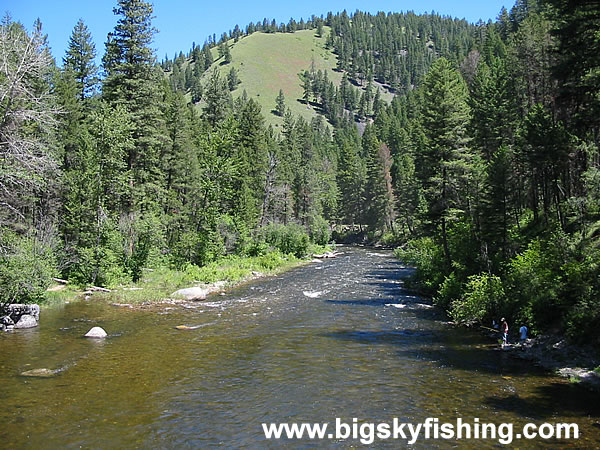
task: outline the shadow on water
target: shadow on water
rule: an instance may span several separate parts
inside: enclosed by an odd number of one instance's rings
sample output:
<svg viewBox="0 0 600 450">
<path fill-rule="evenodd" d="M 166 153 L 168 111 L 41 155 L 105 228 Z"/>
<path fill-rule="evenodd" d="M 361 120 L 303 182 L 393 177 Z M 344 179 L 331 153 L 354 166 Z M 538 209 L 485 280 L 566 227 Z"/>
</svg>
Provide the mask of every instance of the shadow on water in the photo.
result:
<svg viewBox="0 0 600 450">
<path fill-rule="evenodd" d="M 484 403 L 497 410 L 502 410 L 510 412 L 516 412 L 523 417 L 532 418 L 538 420 L 552 419 L 556 414 L 587 417 L 600 417 L 600 395 L 576 385 L 564 383 L 551 383 L 536 387 L 532 396 L 524 398 L 515 394 L 503 397 L 491 396 L 484 399 Z"/>
<path fill-rule="evenodd" d="M 366 331 L 356 330 L 341 330 L 334 332 L 321 334 L 325 337 L 330 337 L 342 340 L 353 341 L 364 344 L 389 344 L 404 345 L 411 342 L 417 342 L 425 340 L 429 343 L 440 342 L 444 340 L 433 332 L 425 330 L 397 329 L 397 330 Z"/>
</svg>

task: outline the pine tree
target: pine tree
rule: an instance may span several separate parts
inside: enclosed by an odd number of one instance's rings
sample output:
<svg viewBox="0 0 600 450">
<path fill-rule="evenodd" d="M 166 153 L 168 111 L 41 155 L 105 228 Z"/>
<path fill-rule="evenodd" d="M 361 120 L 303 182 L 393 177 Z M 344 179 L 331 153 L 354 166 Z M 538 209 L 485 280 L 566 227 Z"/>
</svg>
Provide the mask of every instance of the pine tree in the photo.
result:
<svg viewBox="0 0 600 450">
<path fill-rule="evenodd" d="M 117 281 L 118 271 L 124 276 L 121 264 L 123 258 L 122 247 L 117 229 L 122 196 L 126 195 L 127 189 L 128 172 L 126 166 L 126 155 L 133 144 L 131 137 L 131 124 L 127 113 L 121 106 L 114 109 L 102 104 L 98 108 L 90 113 L 86 126 L 80 129 L 77 143 L 69 156 L 70 161 L 63 178 L 64 193 L 63 204 L 64 208 L 61 223 L 68 263 L 66 272 L 70 278 L 82 283 L 92 283 L 104 285 Z"/>
<path fill-rule="evenodd" d="M 468 129 L 470 118 L 470 109 L 467 103 L 468 94 L 465 82 L 460 75 L 445 58 L 439 58 L 433 64 L 425 79 L 424 88 L 423 127 L 426 138 L 426 145 L 423 156 L 426 173 L 423 181 L 428 208 L 427 217 L 433 227 L 441 236 L 448 269 L 451 267 L 452 259 L 448 243 L 448 229 L 451 222 L 455 220 L 462 214 L 466 213 L 470 204 L 469 179 L 472 155 L 468 146 L 469 142 Z"/>
<path fill-rule="evenodd" d="M 231 105 L 231 96 L 226 81 L 221 78 L 218 68 L 214 68 L 210 75 L 206 86 L 204 89 L 204 99 L 206 103 L 203 109 L 204 115 L 210 124 L 213 126 L 224 119 Z"/>
<path fill-rule="evenodd" d="M 91 34 L 81 18 L 80 18 L 71 35 L 66 55 L 63 59 L 64 68 L 73 72 L 79 88 L 81 100 L 94 94 L 99 81 L 98 74 L 98 68 L 95 63 L 96 52 L 95 45 L 92 40 Z"/>
<path fill-rule="evenodd" d="M 218 46 L 219 58 L 223 58 L 222 64 L 229 64 L 232 60 L 231 52 L 230 51 L 229 47 L 226 41 L 224 41 Z"/>
<path fill-rule="evenodd" d="M 281 117 L 283 117 L 285 112 L 286 107 L 285 106 L 285 99 L 284 95 L 283 90 L 280 89 L 278 95 L 276 99 L 276 105 L 275 110 L 277 114 Z"/>
<path fill-rule="evenodd" d="M 490 66 L 483 61 L 479 64 L 477 73 L 473 81 L 469 103 L 473 111 L 472 118 L 474 134 L 474 143 L 480 150 L 485 159 L 489 161 L 502 144 L 512 144 L 516 122 L 517 105 L 514 94 L 514 90 L 505 61 L 499 58 L 491 56 Z"/>
<path fill-rule="evenodd" d="M 230 71 L 228 72 L 227 79 L 228 86 L 230 91 L 234 91 L 237 87 L 241 82 L 239 78 L 237 69 L 235 67 L 231 67 Z"/>
<path fill-rule="evenodd" d="M 132 134 L 133 144 L 128 150 L 126 159 L 130 180 L 127 194 L 123 198 L 121 225 L 124 236 L 124 258 L 134 279 L 138 278 L 152 247 L 162 246 L 161 228 L 159 224 L 160 200 L 164 193 L 164 174 L 161 169 L 160 156 L 167 142 L 163 111 L 166 109 L 163 104 L 162 72 L 156 64 L 154 52 L 150 45 L 156 30 L 152 26 L 152 5 L 140 0 L 120 0 L 113 12 L 120 17 L 114 30 L 108 35 L 103 63 L 107 75 L 103 84 L 103 98 L 114 108 L 122 106 L 132 121 Z"/>
<path fill-rule="evenodd" d="M 372 126 L 368 126 L 363 136 L 363 151 L 366 156 L 366 165 L 367 175 L 364 193 L 365 215 L 365 222 L 371 231 L 384 230 L 393 230 L 393 222 L 395 218 L 394 196 L 393 194 L 391 172 L 392 160 L 389 148 L 376 137 Z"/>
</svg>

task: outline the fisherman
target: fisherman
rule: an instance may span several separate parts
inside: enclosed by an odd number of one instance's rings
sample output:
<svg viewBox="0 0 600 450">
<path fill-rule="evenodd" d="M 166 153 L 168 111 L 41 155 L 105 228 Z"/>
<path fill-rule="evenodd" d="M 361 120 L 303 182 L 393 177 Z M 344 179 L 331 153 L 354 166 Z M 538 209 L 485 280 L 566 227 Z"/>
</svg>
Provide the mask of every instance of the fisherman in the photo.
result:
<svg viewBox="0 0 600 450">
<path fill-rule="evenodd" d="M 528 329 L 524 324 L 523 326 L 521 326 L 519 330 L 520 334 L 520 339 L 521 341 L 525 341 L 527 339 L 527 335 Z"/>
<path fill-rule="evenodd" d="M 508 344 L 508 326 L 507 322 L 505 318 L 502 318 L 501 321 L 502 339 L 502 347 L 503 347 Z"/>
</svg>

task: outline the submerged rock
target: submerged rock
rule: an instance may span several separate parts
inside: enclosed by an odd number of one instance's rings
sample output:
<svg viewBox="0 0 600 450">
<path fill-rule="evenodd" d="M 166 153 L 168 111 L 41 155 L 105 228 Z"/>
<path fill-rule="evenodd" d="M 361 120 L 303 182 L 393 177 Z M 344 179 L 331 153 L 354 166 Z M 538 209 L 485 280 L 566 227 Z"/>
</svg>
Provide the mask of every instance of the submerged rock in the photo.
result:
<svg viewBox="0 0 600 450">
<path fill-rule="evenodd" d="M 33 328 L 38 326 L 38 323 L 34 316 L 26 314 L 23 314 L 15 325 L 15 329 L 22 329 Z"/>
<path fill-rule="evenodd" d="M 310 298 L 317 298 L 321 296 L 324 292 L 322 291 L 303 291 L 303 295 Z"/>
<path fill-rule="evenodd" d="M 54 376 L 60 372 L 60 369 L 56 369 L 54 370 L 45 368 L 41 368 L 39 369 L 35 369 L 27 371 L 21 373 L 21 376 L 32 377 L 36 377 L 45 378 Z"/>
<path fill-rule="evenodd" d="M 103 338 L 107 336 L 107 334 L 105 330 L 100 327 L 92 327 L 88 332 L 85 336 L 85 337 L 92 338 Z"/>
</svg>

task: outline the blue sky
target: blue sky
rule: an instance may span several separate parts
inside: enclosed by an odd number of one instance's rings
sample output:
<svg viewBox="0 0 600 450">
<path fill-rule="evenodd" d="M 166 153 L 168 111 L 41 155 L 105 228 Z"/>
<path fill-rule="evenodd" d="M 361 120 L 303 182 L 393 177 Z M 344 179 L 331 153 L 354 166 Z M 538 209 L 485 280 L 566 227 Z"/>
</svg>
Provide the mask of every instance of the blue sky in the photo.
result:
<svg viewBox="0 0 600 450">
<path fill-rule="evenodd" d="M 313 15 L 326 15 L 328 11 L 337 12 L 346 10 L 350 13 L 358 9 L 374 13 L 380 11 L 389 12 L 414 11 L 418 13 L 435 11 L 440 14 L 466 19 L 472 22 L 496 18 L 502 6 L 510 10 L 515 0 L 508 2 L 501 0 L 427 0 L 373 0 L 369 1 L 339 0 L 309 0 L 289 2 L 279 0 L 233 1 L 214 1 L 154 0 L 154 26 L 159 30 L 153 45 L 160 61 L 166 53 L 171 57 L 177 52 L 190 50 L 193 41 L 201 45 L 209 35 L 216 34 L 218 39 L 222 33 L 230 30 L 237 24 L 243 29 L 250 21 L 257 22 L 265 18 L 287 23 L 292 16 L 296 21 Z M 82 18 L 92 34 L 99 57 L 104 53 L 104 44 L 107 35 L 115 26 L 118 17 L 111 12 L 117 1 L 98 0 L 94 1 L 80 0 L 1 0 L 0 13 L 9 12 L 13 20 L 21 22 L 30 30 L 35 19 L 39 17 L 47 34 L 53 54 L 60 65 L 71 33 L 78 19 Z"/>
</svg>

